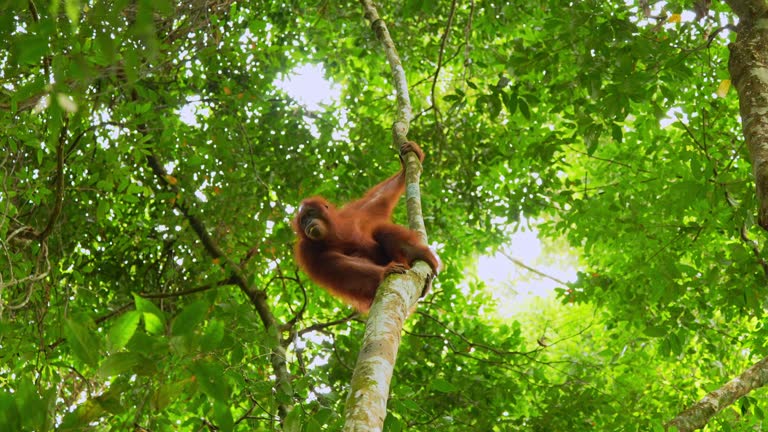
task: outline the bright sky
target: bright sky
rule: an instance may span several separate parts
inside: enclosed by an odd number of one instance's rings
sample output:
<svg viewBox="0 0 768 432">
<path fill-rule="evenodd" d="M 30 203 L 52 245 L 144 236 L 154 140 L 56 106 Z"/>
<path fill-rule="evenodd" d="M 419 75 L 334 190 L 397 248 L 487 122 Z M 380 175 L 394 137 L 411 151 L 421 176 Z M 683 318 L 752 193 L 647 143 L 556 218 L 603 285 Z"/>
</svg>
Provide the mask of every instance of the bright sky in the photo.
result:
<svg viewBox="0 0 768 432">
<path fill-rule="evenodd" d="M 321 104 L 327 104 L 339 98 L 340 94 L 340 90 L 339 86 L 328 81 L 323 78 L 324 73 L 321 65 L 306 64 L 297 67 L 292 72 L 276 82 L 275 84 L 293 98 L 310 110 L 319 110 Z"/>
<path fill-rule="evenodd" d="M 490 287 L 497 304 L 498 314 L 503 317 L 509 317 L 526 308 L 529 298 L 536 296 L 545 298 L 554 294 L 554 288 L 564 287 L 553 279 L 565 282 L 575 281 L 577 276 L 578 257 L 567 250 L 558 251 L 557 255 L 546 249 L 538 238 L 538 232 L 534 227 L 519 231 L 513 235 L 510 244 L 503 247 L 501 251 L 493 255 L 479 256 L 477 274 Z M 549 278 L 541 276 L 512 262 L 509 257 L 516 259 L 527 266 L 551 277 Z"/>
</svg>

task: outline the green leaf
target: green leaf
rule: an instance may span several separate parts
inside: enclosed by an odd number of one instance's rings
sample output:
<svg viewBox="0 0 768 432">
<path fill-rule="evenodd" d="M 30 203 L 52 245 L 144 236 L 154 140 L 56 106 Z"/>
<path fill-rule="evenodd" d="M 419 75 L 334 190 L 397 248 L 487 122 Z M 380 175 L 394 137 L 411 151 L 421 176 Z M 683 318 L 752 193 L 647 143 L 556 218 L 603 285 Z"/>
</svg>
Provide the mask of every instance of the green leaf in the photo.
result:
<svg viewBox="0 0 768 432">
<path fill-rule="evenodd" d="M 197 301 L 186 306 L 179 315 L 175 317 L 172 324 L 171 333 L 174 335 L 181 335 L 191 333 L 197 329 L 199 325 L 205 318 L 209 303 L 202 301 Z"/>
<path fill-rule="evenodd" d="M 36 76 L 28 82 L 20 86 L 16 92 L 12 96 L 12 100 L 14 104 L 15 104 L 21 101 L 25 101 L 30 98 L 36 95 L 43 93 L 46 83 L 42 76 Z"/>
<path fill-rule="evenodd" d="M 96 338 L 95 334 L 86 327 L 68 318 L 65 322 L 65 337 L 73 353 L 78 359 L 87 364 L 93 366 L 97 364 L 100 353 L 99 346 L 99 339 Z"/>
<path fill-rule="evenodd" d="M 97 372 L 97 375 L 103 378 L 119 375 L 134 368 L 146 360 L 139 354 L 126 352 L 127 353 L 120 353 L 112 354 L 103 361 Z"/>
<path fill-rule="evenodd" d="M 393 415 L 388 415 L 384 422 L 384 430 L 388 432 L 399 432 L 404 430 L 405 426 L 401 420 L 397 418 Z"/>
<path fill-rule="evenodd" d="M 202 391 L 218 402 L 228 403 L 230 391 L 226 379 L 222 379 L 222 372 L 220 367 L 209 362 L 201 362 L 196 363 L 191 366 L 191 370 L 195 376 L 196 382 L 200 384 Z"/>
<path fill-rule="evenodd" d="M 118 350 L 126 346 L 133 336 L 138 326 L 141 317 L 141 313 L 137 311 L 130 311 L 125 313 L 119 318 L 115 322 L 109 332 L 107 338 L 111 350 Z"/>
<path fill-rule="evenodd" d="M 318 422 L 315 418 L 311 418 L 307 419 L 304 426 L 304 430 L 307 432 L 319 432 L 323 430 L 323 423 Z"/>
<path fill-rule="evenodd" d="M 668 331 L 668 329 L 664 327 L 658 326 L 649 326 L 644 329 L 644 334 L 651 337 L 662 337 L 666 335 Z"/>
<path fill-rule="evenodd" d="M 97 207 L 96 215 L 97 219 L 101 220 L 106 219 L 107 214 L 108 214 L 110 206 L 108 202 L 105 200 L 100 200 Z"/>
<path fill-rule="evenodd" d="M 528 103 L 524 98 L 520 97 L 517 100 L 517 105 L 521 113 L 525 118 L 527 120 L 531 120 L 531 114 L 530 109 Z"/>
<path fill-rule="evenodd" d="M 218 428 L 223 431 L 228 432 L 234 430 L 234 422 L 229 405 L 218 401 L 214 401 L 214 413 L 213 417 Z"/>
<path fill-rule="evenodd" d="M 136 304 L 136 310 L 142 313 L 146 330 L 150 334 L 162 334 L 165 330 L 165 323 L 164 314 L 150 301 L 145 299 L 134 293 L 134 300 Z"/>
<path fill-rule="evenodd" d="M 34 64 L 40 62 L 42 58 L 48 54 L 49 39 L 46 35 L 38 34 L 26 34 L 26 35 L 19 36 L 15 45 L 17 52 L 17 62 L 20 64 Z"/>
<path fill-rule="evenodd" d="M 10 407 L 12 413 L 18 409 L 23 415 L 23 422 L 32 429 L 39 430 L 47 430 L 52 422 L 51 416 L 52 414 L 48 409 L 56 398 L 55 389 L 39 392 L 35 383 L 31 379 L 25 378 L 18 381 L 15 386 L 16 392 L 14 395 L 16 402 L 16 407 Z M 2 426 L 5 422 L 0 415 L 0 426 Z M 1 398 L 0 400 L 0 406 L 3 405 Z M 12 420 L 8 423 L 14 423 Z"/>
<path fill-rule="evenodd" d="M 82 425 L 86 425 L 96 420 L 105 414 L 105 409 L 95 400 L 86 400 L 73 411 L 65 414 L 60 427 L 56 431 L 78 431 L 83 430 Z"/>
<path fill-rule="evenodd" d="M 454 392 L 458 389 L 454 385 L 447 381 L 441 378 L 437 378 L 432 380 L 430 384 L 431 388 L 439 392 L 448 393 Z"/>
<path fill-rule="evenodd" d="M 284 430 L 294 432 L 298 432 L 302 430 L 303 419 L 303 415 L 302 410 L 298 409 L 292 409 L 286 417 L 284 426 Z"/>
<path fill-rule="evenodd" d="M 66 14 L 69 19 L 71 24 L 74 29 L 77 29 L 81 7 L 79 0 L 65 0 L 65 10 Z"/>
<path fill-rule="evenodd" d="M 587 149 L 587 154 L 591 156 L 594 154 L 598 147 L 599 143 L 599 139 L 602 132 L 602 127 L 597 124 L 593 124 L 588 126 L 584 134 L 584 138 Z"/>
<path fill-rule="evenodd" d="M 151 313 L 144 313 L 143 316 L 146 330 L 150 334 L 160 334 L 164 332 L 165 328 L 164 323 L 161 317 L 155 314 Z"/>
<path fill-rule="evenodd" d="M 506 107 L 507 111 L 510 116 L 514 115 L 517 109 L 518 100 L 517 96 L 507 92 L 502 92 L 501 94 L 504 105 Z"/>
<path fill-rule="evenodd" d="M 23 418 L 25 418 L 19 410 L 17 404 L 18 398 L 13 394 L 4 391 L 0 393 L 0 430 L 15 431 L 24 429 L 21 426 Z"/>
<path fill-rule="evenodd" d="M 621 144 L 623 141 L 623 133 L 622 128 L 619 124 L 613 123 L 612 122 L 611 129 L 611 133 L 613 140 L 617 143 Z"/>
<path fill-rule="evenodd" d="M 153 1 L 152 4 L 153 8 L 159 13 L 165 16 L 172 16 L 174 11 L 174 5 L 172 1 L 168 0 L 160 0 L 158 1 Z"/>
<path fill-rule="evenodd" d="M 502 106 L 499 94 L 495 92 L 488 95 L 488 99 L 487 99 L 489 106 L 488 108 L 492 119 L 497 119 L 501 111 Z"/>
<path fill-rule="evenodd" d="M 187 386 L 189 386 L 189 380 L 171 383 L 164 383 L 154 392 L 150 401 L 153 409 L 159 411 L 163 410 L 170 405 L 182 395 L 184 394 Z"/>
<path fill-rule="evenodd" d="M 214 350 L 219 348 L 224 337 L 225 333 L 225 326 L 223 322 L 219 320 L 213 319 L 208 322 L 202 338 L 200 342 L 203 348 L 204 349 L 209 351 Z"/>
<path fill-rule="evenodd" d="M 112 39 L 111 35 L 105 32 L 100 32 L 96 34 L 95 41 L 95 53 L 93 60 L 96 64 L 107 65 L 113 62 L 115 58 L 115 53 L 116 53 L 114 40 Z"/>
</svg>

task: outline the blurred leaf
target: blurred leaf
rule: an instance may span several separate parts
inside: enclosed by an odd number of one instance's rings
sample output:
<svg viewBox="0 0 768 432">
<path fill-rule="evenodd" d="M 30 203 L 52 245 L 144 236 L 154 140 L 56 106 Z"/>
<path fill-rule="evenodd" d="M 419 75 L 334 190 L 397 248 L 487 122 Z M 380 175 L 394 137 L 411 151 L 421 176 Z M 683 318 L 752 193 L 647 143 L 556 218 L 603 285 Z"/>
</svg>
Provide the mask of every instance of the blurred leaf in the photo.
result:
<svg viewBox="0 0 768 432">
<path fill-rule="evenodd" d="M 226 403 L 229 399 L 229 389 L 226 380 L 221 379 L 221 373 L 220 369 L 210 362 L 198 362 L 190 366 L 195 378 L 195 380 L 201 387 L 204 393 L 211 397 L 218 402 Z"/>
<path fill-rule="evenodd" d="M 105 378 L 111 377 L 131 370 L 135 367 L 141 364 L 144 360 L 141 355 L 134 353 L 115 353 L 106 358 L 101 364 L 97 373 L 100 377 Z"/>
<path fill-rule="evenodd" d="M 134 293 L 134 300 L 136 304 L 136 310 L 142 313 L 142 314 L 147 332 L 151 334 L 159 334 L 165 332 L 165 321 L 164 314 L 150 301 L 145 299 Z"/>
<path fill-rule="evenodd" d="M 80 360 L 88 365 L 95 366 L 98 361 L 99 353 L 99 341 L 93 333 L 86 327 L 70 319 L 64 321 L 65 327 L 65 333 L 67 341 L 72 350 L 73 354 Z"/>
<path fill-rule="evenodd" d="M 126 346 L 133 336 L 138 326 L 139 321 L 141 317 L 141 313 L 137 311 L 128 311 L 118 318 L 110 330 L 107 337 L 110 345 L 110 349 L 114 350 L 118 350 Z"/>
<path fill-rule="evenodd" d="M 65 0 L 65 11 L 70 22 L 72 26 L 76 29 L 78 25 L 80 12 L 81 8 L 80 1 L 78 0 Z"/>
<path fill-rule="evenodd" d="M 447 393 L 454 392 L 458 389 L 449 382 L 443 379 L 438 378 L 431 381 L 431 387 L 436 390 L 440 392 Z"/>
<path fill-rule="evenodd" d="M 202 338 L 200 342 L 204 349 L 210 350 L 214 350 L 219 348 L 224 337 L 225 333 L 225 327 L 224 323 L 218 320 L 211 320 L 207 324 Z"/>
<path fill-rule="evenodd" d="M 217 427 L 223 431 L 229 432 L 234 430 L 234 420 L 231 413 L 228 405 L 216 401 L 214 404 L 214 417 Z"/>
<path fill-rule="evenodd" d="M 171 329 L 171 333 L 174 335 L 178 335 L 187 334 L 195 331 L 200 324 L 205 319 L 208 306 L 207 302 L 197 301 L 186 306 L 179 315 L 174 318 Z"/>
<path fill-rule="evenodd" d="M 16 59 L 19 64 L 33 64 L 39 62 L 44 56 L 48 54 L 49 40 L 46 35 L 38 34 L 27 34 L 18 37 L 17 41 L 15 45 L 17 57 Z"/>
</svg>

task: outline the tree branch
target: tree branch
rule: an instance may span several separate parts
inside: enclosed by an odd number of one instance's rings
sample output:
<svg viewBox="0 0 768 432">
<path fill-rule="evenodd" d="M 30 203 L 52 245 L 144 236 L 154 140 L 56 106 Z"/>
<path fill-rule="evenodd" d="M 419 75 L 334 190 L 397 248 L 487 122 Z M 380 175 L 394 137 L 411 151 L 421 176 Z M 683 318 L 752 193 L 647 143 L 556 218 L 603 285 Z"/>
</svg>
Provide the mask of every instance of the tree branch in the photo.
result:
<svg viewBox="0 0 768 432">
<path fill-rule="evenodd" d="M 64 183 L 64 144 L 66 140 L 66 136 L 68 129 L 68 119 L 66 119 L 60 130 L 56 151 L 57 158 L 55 186 L 56 188 L 54 205 L 49 216 L 49 219 L 45 229 L 36 236 L 39 241 L 45 241 L 52 231 L 56 221 L 63 207 Z"/>
<path fill-rule="evenodd" d="M 209 234 L 202 221 L 191 213 L 190 208 L 177 198 L 172 205 L 182 213 L 199 238 L 209 255 L 227 272 L 231 273 L 231 279 L 252 302 L 265 328 L 267 335 L 276 339 L 270 356 L 271 363 L 276 376 L 275 388 L 280 392 L 288 395 L 292 393 L 290 386 L 290 376 L 287 370 L 285 349 L 279 341 L 279 327 L 266 302 L 266 293 L 252 286 L 239 266 L 226 256 Z M 154 154 L 148 154 L 147 162 L 160 183 L 173 192 L 178 196 L 181 192 L 178 186 L 169 182 L 169 177 L 162 165 Z M 292 407 L 285 404 L 279 404 L 278 409 L 281 419 L 285 418 Z M 142 132 L 146 131 L 146 127 L 140 126 Z"/>
<path fill-rule="evenodd" d="M 763 0 L 727 0 L 729 5 L 739 17 L 739 21 L 736 41 L 730 45 L 729 70 L 733 84 L 738 93 L 743 132 L 752 164 L 758 204 L 758 223 L 763 229 L 768 230 L 768 118 L 765 114 L 768 110 L 768 58 L 768 19 L 766 15 L 768 4 Z"/>
<path fill-rule="evenodd" d="M 385 416 L 390 383 L 399 347 L 403 323 L 418 300 L 432 271 L 426 263 L 418 261 L 408 273 L 386 278 L 378 288 L 366 326 L 365 334 L 351 381 L 351 386 L 346 403 L 344 431 L 382 431 Z M 391 37 L 385 23 L 379 16 L 371 0 L 361 0 L 365 15 L 383 47 L 392 73 L 397 96 L 397 118 L 392 127 L 394 141 L 398 148 L 407 141 L 406 135 L 409 129 L 412 112 L 405 73 Z M 410 228 L 418 232 L 423 242 L 428 242 L 422 215 L 419 182 L 422 167 L 418 157 L 412 152 L 403 155 L 406 174 L 406 200 Z"/>
<path fill-rule="evenodd" d="M 705 397 L 670 421 L 665 427 L 666 431 L 671 427 L 675 427 L 680 432 L 688 432 L 703 428 L 713 416 L 733 403 L 741 397 L 756 389 L 768 385 L 768 357 L 758 362 L 743 373 L 730 381 L 720 388 L 709 393 Z"/>
<path fill-rule="evenodd" d="M 506 251 L 501 250 L 502 255 L 506 257 L 510 261 L 514 264 L 531 272 L 540 276 L 551 280 L 563 286 L 569 286 L 566 282 L 547 274 L 540 271 L 527 265 L 523 262 L 513 257 L 505 252 Z"/>
</svg>

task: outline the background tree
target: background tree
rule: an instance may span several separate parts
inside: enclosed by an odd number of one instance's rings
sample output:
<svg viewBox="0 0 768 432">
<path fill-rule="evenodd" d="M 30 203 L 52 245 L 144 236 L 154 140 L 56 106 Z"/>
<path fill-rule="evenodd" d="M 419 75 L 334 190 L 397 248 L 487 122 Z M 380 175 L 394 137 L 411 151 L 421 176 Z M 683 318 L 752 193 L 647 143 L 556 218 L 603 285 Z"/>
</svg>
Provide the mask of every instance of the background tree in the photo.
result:
<svg viewBox="0 0 768 432">
<path fill-rule="evenodd" d="M 74 2 L 4 2 L 0 17 L 0 95 L 0 278 L 0 430 L 156 430 L 339 429 L 349 379 L 364 328 L 359 319 L 295 270 L 289 220 L 301 198 L 316 193 L 345 203 L 398 168 L 388 131 L 395 114 L 390 73 L 356 2 Z M 764 231 L 759 228 L 751 161 L 739 119 L 739 95 L 757 97 L 733 76 L 740 93 L 729 91 L 728 42 L 738 41 L 731 25 L 764 12 L 759 1 L 744 9 L 699 1 L 691 12 L 678 3 L 575 2 L 401 2 L 388 5 L 385 18 L 405 66 L 415 113 L 409 136 L 427 152 L 422 188 L 426 225 L 446 267 L 430 295 L 407 324 L 391 388 L 386 430 L 661 430 L 670 419 L 766 356 Z M 506 288 L 487 285 L 473 270 L 475 258 L 508 244 L 515 231 L 533 223 L 542 237 L 579 256 L 579 279 L 558 291 L 558 300 L 534 300 L 515 319 L 496 314 L 493 294 Z M 341 97 L 318 110 L 297 103 L 275 84 L 279 77 L 308 62 L 323 65 L 327 78 L 339 84 Z M 764 391 L 751 392 L 708 422 L 712 430 L 753 430 L 763 423 Z"/>
</svg>

